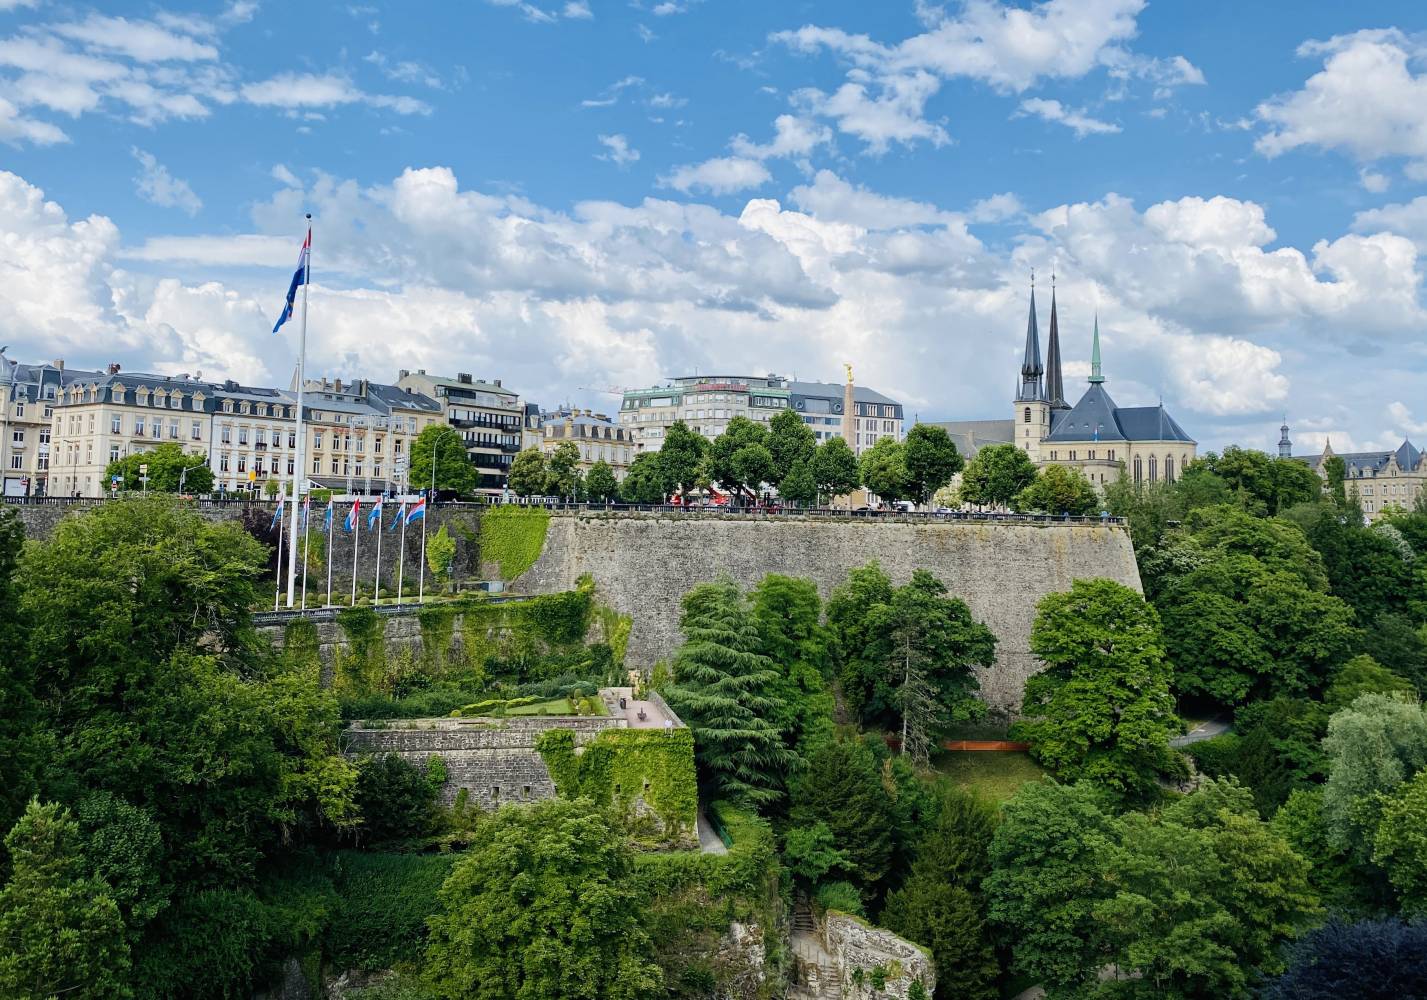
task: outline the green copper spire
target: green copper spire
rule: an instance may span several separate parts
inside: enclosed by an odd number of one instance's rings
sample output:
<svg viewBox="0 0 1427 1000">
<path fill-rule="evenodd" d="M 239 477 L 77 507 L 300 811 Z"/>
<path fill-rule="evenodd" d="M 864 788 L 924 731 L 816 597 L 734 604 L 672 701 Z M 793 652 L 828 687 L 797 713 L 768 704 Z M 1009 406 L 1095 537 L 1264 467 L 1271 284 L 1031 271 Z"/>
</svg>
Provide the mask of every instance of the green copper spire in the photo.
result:
<svg viewBox="0 0 1427 1000">
<path fill-rule="evenodd" d="M 1095 316 L 1091 360 L 1091 374 L 1088 381 L 1093 384 L 1104 383 L 1104 377 L 1102 373 L 1099 332 L 1098 327 L 1098 310 Z"/>
</svg>

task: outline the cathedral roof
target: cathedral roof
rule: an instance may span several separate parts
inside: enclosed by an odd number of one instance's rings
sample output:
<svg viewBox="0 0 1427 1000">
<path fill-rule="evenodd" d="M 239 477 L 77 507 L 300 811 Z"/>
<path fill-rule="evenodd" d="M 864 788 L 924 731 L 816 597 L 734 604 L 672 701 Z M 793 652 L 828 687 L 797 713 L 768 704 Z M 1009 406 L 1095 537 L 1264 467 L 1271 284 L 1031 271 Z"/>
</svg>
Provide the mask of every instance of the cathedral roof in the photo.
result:
<svg viewBox="0 0 1427 1000">
<path fill-rule="evenodd" d="M 1044 441 L 1051 443 L 1068 443 L 1102 441 L 1169 441 L 1194 443 L 1192 439 L 1162 406 L 1117 407 L 1102 382 L 1091 384 L 1077 404 L 1069 412 L 1053 413 L 1051 432 Z"/>
</svg>

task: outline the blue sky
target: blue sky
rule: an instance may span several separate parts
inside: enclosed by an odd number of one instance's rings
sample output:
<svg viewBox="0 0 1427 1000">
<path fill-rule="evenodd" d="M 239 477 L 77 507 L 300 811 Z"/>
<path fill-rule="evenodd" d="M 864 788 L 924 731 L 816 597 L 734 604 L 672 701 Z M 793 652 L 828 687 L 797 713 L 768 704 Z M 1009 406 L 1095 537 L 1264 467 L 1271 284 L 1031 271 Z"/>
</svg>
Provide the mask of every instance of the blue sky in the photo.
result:
<svg viewBox="0 0 1427 1000">
<path fill-rule="evenodd" d="M 309 210 L 317 216 L 311 366 L 329 374 L 394 378 L 398 366 L 499 376 L 535 401 L 613 405 L 605 390 L 692 371 L 780 371 L 835 381 L 843 364 L 929 419 L 1009 414 L 1030 269 L 1057 273 L 1070 383 L 1080 385 L 1092 316 L 1099 309 L 1111 393 L 1127 406 L 1161 397 L 1206 448 L 1234 441 L 1269 447 L 1286 412 L 1300 449 L 1378 447 L 1427 438 L 1427 372 L 1420 255 L 1427 242 L 1427 15 L 1418 3 L 1188 4 L 1134 0 L 759 3 L 681 0 L 127 4 L 0 0 L 0 266 L 0 341 L 16 356 L 287 383 L 294 342 L 267 335 Z"/>
</svg>

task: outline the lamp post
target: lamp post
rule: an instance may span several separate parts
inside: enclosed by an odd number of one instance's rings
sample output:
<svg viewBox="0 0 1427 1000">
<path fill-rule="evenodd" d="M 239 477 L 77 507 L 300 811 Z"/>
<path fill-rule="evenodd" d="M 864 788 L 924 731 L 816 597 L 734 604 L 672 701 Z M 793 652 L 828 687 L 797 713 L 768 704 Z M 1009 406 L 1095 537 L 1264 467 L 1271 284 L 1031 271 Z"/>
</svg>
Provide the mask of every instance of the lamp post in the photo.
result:
<svg viewBox="0 0 1427 1000">
<path fill-rule="evenodd" d="M 187 472 L 199 467 L 199 465 L 206 464 L 206 459 L 193 467 L 182 466 L 180 472 L 180 479 L 178 487 L 178 492 L 181 497 L 182 495 Z"/>
</svg>

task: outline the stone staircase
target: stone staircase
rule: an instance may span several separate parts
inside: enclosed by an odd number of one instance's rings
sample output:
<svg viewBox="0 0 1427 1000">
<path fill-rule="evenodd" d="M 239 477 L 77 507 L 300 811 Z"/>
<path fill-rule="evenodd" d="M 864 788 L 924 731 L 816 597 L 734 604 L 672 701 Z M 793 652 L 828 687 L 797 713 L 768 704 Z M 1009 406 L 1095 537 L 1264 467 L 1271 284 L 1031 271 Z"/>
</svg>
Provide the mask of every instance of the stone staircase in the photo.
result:
<svg viewBox="0 0 1427 1000">
<path fill-rule="evenodd" d="M 788 994 L 789 1000 L 839 1000 L 843 994 L 843 984 L 841 972 L 822 944 L 817 924 L 807 900 L 799 900 L 795 905 L 790 922 L 791 939 L 797 968 L 797 980 Z"/>
</svg>

